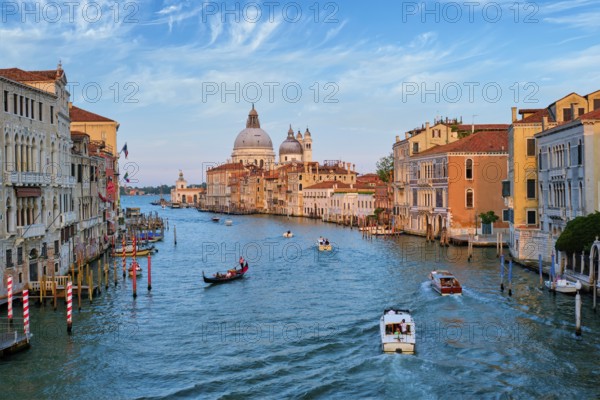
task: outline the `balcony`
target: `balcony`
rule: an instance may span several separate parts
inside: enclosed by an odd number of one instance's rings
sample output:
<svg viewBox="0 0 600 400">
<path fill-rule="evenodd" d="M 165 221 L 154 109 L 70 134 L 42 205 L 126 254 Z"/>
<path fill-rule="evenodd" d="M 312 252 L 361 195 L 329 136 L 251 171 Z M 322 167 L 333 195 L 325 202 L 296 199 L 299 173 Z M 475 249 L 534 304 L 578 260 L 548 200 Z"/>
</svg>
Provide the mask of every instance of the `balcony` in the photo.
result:
<svg viewBox="0 0 600 400">
<path fill-rule="evenodd" d="M 93 227 L 102 223 L 102 220 L 98 217 L 95 217 L 88 219 L 79 223 L 79 231 L 82 231 L 89 228 Z"/>
<path fill-rule="evenodd" d="M 61 223 L 61 227 L 62 227 L 73 224 L 73 223 L 77 222 L 77 216 L 75 212 L 66 212 L 61 215 L 60 221 Z"/>
<path fill-rule="evenodd" d="M 25 226 L 17 227 L 17 235 L 22 238 L 25 239 L 36 237 L 43 237 L 46 232 L 44 224 L 35 224 L 33 225 L 29 225 Z"/>
<path fill-rule="evenodd" d="M 566 169 L 564 168 L 555 168 L 557 169 L 553 169 L 549 170 L 548 175 L 550 180 L 554 181 L 559 180 L 564 180 L 566 177 Z"/>
<path fill-rule="evenodd" d="M 421 178 L 417 180 L 417 185 L 420 186 L 432 186 L 432 179 L 430 178 Z"/>
<path fill-rule="evenodd" d="M 46 174 L 42 173 L 32 172 L 20 172 L 15 171 L 11 172 L 4 172 L 4 181 L 8 184 L 18 185 L 22 186 L 29 185 L 33 185 L 37 186 L 50 183 L 50 176 Z"/>
</svg>

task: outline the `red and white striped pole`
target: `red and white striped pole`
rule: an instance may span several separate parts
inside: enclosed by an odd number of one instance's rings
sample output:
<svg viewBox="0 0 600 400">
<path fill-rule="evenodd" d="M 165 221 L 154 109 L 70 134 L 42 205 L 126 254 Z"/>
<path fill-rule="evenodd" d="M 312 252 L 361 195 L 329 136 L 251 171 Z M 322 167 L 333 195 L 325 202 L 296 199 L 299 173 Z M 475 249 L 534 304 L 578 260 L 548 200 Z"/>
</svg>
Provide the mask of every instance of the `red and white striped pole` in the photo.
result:
<svg viewBox="0 0 600 400">
<path fill-rule="evenodd" d="M 23 299 L 23 315 L 24 331 L 25 335 L 29 340 L 29 296 L 28 289 L 24 289 L 22 293 Z"/>
<path fill-rule="evenodd" d="M 12 305 L 13 297 L 13 280 L 12 276 L 8 276 L 7 279 L 8 310 L 8 319 L 9 325 L 11 325 L 13 321 L 13 309 Z"/>
<path fill-rule="evenodd" d="M 148 256 L 148 260 L 147 258 L 148 264 L 148 290 L 149 292 L 152 288 L 151 279 L 151 255 L 149 252 Z"/>
<path fill-rule="evenodd" d="M 122 238 L 122 262 L 123 274 L 123 278 L 127 277 L 126 276 L 126 244 L 125 233 Z"/>
<path fill-rule="evenodd" d="M 67 330 L 68 334 L 72 334 L 72 283 L 70 280 L 67 284 Z"/>
</svg>

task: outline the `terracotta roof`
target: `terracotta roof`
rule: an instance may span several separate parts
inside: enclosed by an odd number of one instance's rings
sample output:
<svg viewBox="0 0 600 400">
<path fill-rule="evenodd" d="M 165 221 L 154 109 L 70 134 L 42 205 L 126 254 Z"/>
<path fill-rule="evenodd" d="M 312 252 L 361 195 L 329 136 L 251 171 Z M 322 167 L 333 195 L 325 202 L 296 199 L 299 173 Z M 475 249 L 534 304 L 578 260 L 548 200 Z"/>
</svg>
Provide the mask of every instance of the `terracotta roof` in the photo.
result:
<svg viewBox="0 0 600 400">
<path fill-rule="evenodd" d="M 595 110 L 579 116 L 579 119 L 584 120 L 595 120 L 600 119 L 600 108 Z"/>
<path fill-rule="evenodd" d="M 508 135 L 507 131 L 480 131 L 455 142 L 445 145 L 435 147 L 419 153 L 413 157 L 418 157 L 426 155 L 463 152 L 468 153 L 486 153 L 507 152 L 508 146 Z"/>
<path fill-rule="evenodd" d="M 518 112 L 520 115 L 527 114 L 535 113 L 541 111 L 545 109 L 520 109 Z"/>
<path fill-rule="evenodd" d="M 509 128 L 509 124 L 473 124 L 475 125 L 467 124 L 461 124 L 456 127 L 460 131 L 471 131 L 472 127 L 476 131 L 484 131 L 482 130 L 491 131 L 504 131 Z"/>
<path fill-rule="evenodd" d="M 69 111 L 70 117 L 72 122 L 117 122 L 110 119 L 88 111 L 75 106 L 71 106 Z"/>
<path fill-rule="evenodd" d="M 342 182 L 329 180 L 331 181 L 323 181 L 308 187 L 305 187 L 304 190 L 311 189 L 332 189 L 336 184 L 338 188 L 350 188 L 350 185 Z"/>
<path fill-rule="evenodd" d="M 55 80 L 57 77 L 57 70 L 43 70 L 41 71 L 29 71 L 30 73 L 41 76 L 45 78 L 45 80 Z M 58 76 L 62 76 L 65 72 L 61 70 Z"/>
<path fill-rule="evenodd" d="M 206 172 L 222 171 L 229 170 L 237 171 L 235 170 L 243 170 L 246 168 L 240 163 L 227 163 L 219 166 L 210 169 Z"/>
<path fill-rule="evenodd" d="M 26 71 L 16 68 L 10 68 L 8 69 L 0 69 L 0 75 L 6 78 L 11 80 L 20 82 L 35 81 L 46 81 L 49 79 L 43 75 L 39 75 L 34 72 L 30 72 Z"/>
<path fill-rule="evenodd" d="M 548 109 L 540 109 L 532 115 L 529 116 L 518 121 L 515 121 L 515 123 L 541 123 L 544 116 L 549 117 L 550 115 Z"/>
</svg>

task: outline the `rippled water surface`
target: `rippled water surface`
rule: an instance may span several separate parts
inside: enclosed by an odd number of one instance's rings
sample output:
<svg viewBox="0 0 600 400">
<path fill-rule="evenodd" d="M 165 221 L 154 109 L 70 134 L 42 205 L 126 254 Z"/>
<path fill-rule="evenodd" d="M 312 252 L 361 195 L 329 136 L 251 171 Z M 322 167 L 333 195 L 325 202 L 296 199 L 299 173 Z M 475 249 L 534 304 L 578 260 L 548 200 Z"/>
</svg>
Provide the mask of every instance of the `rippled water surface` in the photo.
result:
<svg viewBox="0 0 600 400">
<path fill-rule="evenodd" d="M 592 398 L 600 396 L 600 315 L 591 311 L 591 296 L 583 295 L 583 336 L 574 336 L 574 298 L 540 291 L 538 275 L 517 267 L 513 270 L 513 297 L 499 291 L 499 263 L 494 249 L 475 249 L 475 261 L 467 263 L 466 248 L 441 249 L 417 237 L 365 240 L 358 231 L 312 220 L 261 216 L 231 216 L 233 226 L 211 222 L 212 215 L 191 209 L 165 210 L 149 205 L 150 197 L 124 197 L 123 206 L 140 206 L 143 212 L 156 211 L 168 220 L 170 228 L 152 261 L 152 292 L 146 290 L 146 258 L 140 259 L 145 272 L 138 285 L 138 298 L 133 300 L 131 279 L 118 276 L 118 286 L 112 284 L 91 304 L 84 300 L 81 312 L 75 308 L 73 336 L 66 335 L 65 306 L 61 303 L 56 313 L 49 305 L 31 308 L 33 340 L 31 349 L 0 362 L 0 398 L 365 398 Z M 381 354 L 378 323 L 382 310 L 390 306 L 410 309 L 417 323 L 417 355 Z M 463 297 L 441 297 L 429 288 L 428 271 L 444 267 L 454 272 L 465 287 Z M 212 274 L 235 266 L 241 253 L 249 260 L 250 270 L 243 280 L 210 287 L 202 282 L 202 271 Z M 330 238 L 336 251 L 319 254 L 314 245 L 319 235 Z M 295 233 L 291 240 L 281 236 L 289 229 Z"/>
</svg>

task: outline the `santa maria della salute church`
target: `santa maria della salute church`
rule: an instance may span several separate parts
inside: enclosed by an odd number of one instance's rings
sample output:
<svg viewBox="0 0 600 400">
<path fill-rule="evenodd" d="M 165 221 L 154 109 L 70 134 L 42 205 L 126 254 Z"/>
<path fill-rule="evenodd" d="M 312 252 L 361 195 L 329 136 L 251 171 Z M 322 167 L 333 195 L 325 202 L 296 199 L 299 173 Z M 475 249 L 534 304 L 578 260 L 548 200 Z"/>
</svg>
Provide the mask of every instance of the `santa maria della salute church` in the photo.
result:
<svg viewBox="0 0 600 400">
<path fill-rule="evenodd" d="M 352 164 L 339 161 L 326 161 L 322 164 L 312 160 L 312 135 L 308 128 L 303 134 L 299 131 L 295 134 L 291 126 L 285 139 L 279 147 L 278 159 L 274 150 L 272 140 L 268 133 L 261 128 L 258 113 L 253 105 L 249 113 L 245 128 L 238 134 L 235 140 L 230 160 L 206 171 L 206 195 L 200 198 L 200 208 L 212 211 L 236 213 L 266 213 L 323 218 L 331 214 L 327 209 L 328 204 L 317 204 L 312 200 L 325 199 L 324 190 L 332 191 L 344 187 L 356 191 L 355 187 L 357 174 Z"/>
<path fill-rule="evenodd" d="M 246 126 L 238 135 L 235 141 L 232 156 L 232 162 L 255 166 L 269 169 L 276 164 L 276 157 L 273 147 L 272 141 L 268 133 L 260 127 L 260 123 L 258 113 L 253 106 L 249 113 Z M 279 147 L 279 158 L 278 163 L 283 164 L 291 162 L 312 162 L 312 138 L 308 127 L 303 135 L 299 130 L 294 137 L 294 132 L 290 124 L 290 126 L 287 137 Z"/>
</svg>

